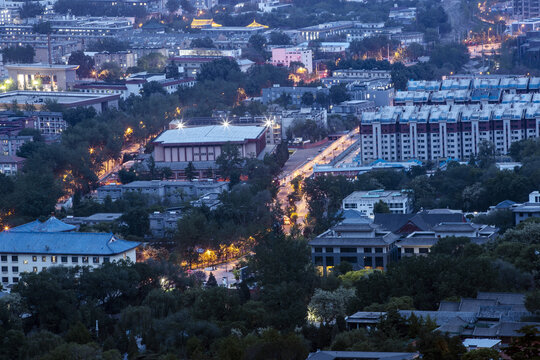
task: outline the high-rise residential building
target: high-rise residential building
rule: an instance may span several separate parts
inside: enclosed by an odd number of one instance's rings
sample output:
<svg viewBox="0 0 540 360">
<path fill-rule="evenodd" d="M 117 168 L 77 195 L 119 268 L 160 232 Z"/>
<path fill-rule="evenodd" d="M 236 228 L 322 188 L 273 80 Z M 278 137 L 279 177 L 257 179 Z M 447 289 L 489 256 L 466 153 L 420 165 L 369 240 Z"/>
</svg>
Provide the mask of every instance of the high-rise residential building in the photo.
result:
<svg viewBox="0 0 540 360">
<path fill-rule="evenodd" d="M 522 19 L 527 19 L 536 17 L 540 17 L 540 0 L 513 0 L 513 7 L 514 15 Z"/>
</svg>

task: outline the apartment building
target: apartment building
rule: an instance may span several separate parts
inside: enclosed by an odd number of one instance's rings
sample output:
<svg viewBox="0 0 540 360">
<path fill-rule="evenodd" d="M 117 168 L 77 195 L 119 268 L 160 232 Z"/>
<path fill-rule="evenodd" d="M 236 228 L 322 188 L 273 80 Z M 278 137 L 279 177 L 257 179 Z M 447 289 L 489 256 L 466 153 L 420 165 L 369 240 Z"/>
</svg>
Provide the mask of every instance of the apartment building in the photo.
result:
<svg viewBox="0 0 540 360">
<path fill-rule="evenodd" d="M 313 58 L 312 50 L 301 49 L 297 48 L 273 48 L 271 61 L 272 65 L 276 66 L 280 66 L 289 67 L 293 62 L 302 63 L 310 74 L 313 70 L 312 58 Z"/>
<path fill-rule="evenodd" d="M 354 210 L 359 212 L 363 215 L 372 218 L 375 216 L 373 211 L 375 204 L 381 201 L 387 204 L 391 213 L 398 214 L 406 214 L 412 212 L 412 201 L 409 197 L 409 194 L 403 190 L 381 190 L 363 191 L 356 191 L 347 196 L 342 202 L 342 208 L 345 210 Z"/>
<path fill-rule="evenodd" d="M 540 103 L 527 103 L 516 102 L 512 103 L 477 105 L 405 106 L 385 107 L 376 112 L 362 114 L 360 130 L 362 163 L 366 163 L 378 159 L 393 161 L 412 159 L 427 160 L 436 160 L 445 158 L 466 159 L 477 154 L 481 143 L 487 141 L 494 144 L 496 152 L 500 154 L 507 154 L 512 143 L 525 139 L 540 137 Z"/>
</svg>

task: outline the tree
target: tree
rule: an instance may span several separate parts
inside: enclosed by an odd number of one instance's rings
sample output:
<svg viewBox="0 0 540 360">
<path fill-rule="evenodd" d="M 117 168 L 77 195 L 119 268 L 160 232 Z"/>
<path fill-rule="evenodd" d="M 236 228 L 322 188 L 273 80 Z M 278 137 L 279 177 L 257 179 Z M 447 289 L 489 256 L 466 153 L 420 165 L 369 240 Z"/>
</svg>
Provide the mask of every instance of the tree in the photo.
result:
<svg viewBox="0 0 540 360">
<path fill-rule="evenodd" d="M 421 44 L 415 43 L 411 43 L 406 49 L 406 54 L 408 58 L 412 60 L 416 60 L 420 57 L 424 55 L 425 52 L 424 48 Z"/>
<path fill-rule="evenodd" d="M 128 49 L 128 44 L 115 38 L 109 37 L 102 37 L 90 43 L 88 47 L 88 51 L 97 52 L 115 52 L 124 51 Z"/>
<path fill-rule="evenodd" d="M 231 182 L 231 186 L 239 181 L 240 171 L 240 166 L 243 161 L 240 156 L 240 152 L 237 145 L 232 144 L 228 143 L 221 147 L 221 153 L 216 160 L 216 165 L 218 166 L 221 177 L 225 179 L 229 179 Z"/>
<path fill-rule="evenodd" d="M 495 146 L 493 142 L 485 140 L 482 140 L 479 145 L 478 156 L 479 166 L 482 168 L 486 168 L 488 167 L 495 162 Z"/>
<path fill-rule="evenodd" d="M 484 349 L 480 349 L 472 350 L 464 354 L 461 359 L 464 360 L 490 360 L 499 359 L 500 355 L 498 351 L 494 349 L 482 348 Z"/>
<path fill-rule="evenodd" d="M 270 33 L 270 34 L 268 43 L 274 45 L 290 45 L 291 41 L 290 37 L 286 34 L 282 32 L 278 32 L 274 31 Z"/>
<path fill-rule="evenodd" d="M 380 201 L 374 204 L 373 213 L 390 213 L 390 209 L 387 203 L 386 203 L 381 200 Z"/>
<path fill-rule="evenodd" d="M 457 336 L 451 337 L 442 334 L 438 331 L 433 332 L 427 332 L 417 341 L 417 348 L 422 355 L 422 358 L 428 360 L 451 360 L 458 359 L 466 353 L 466 349 L 463 345 L 461 339 Z"/>
<path fill-rule="evenodd" d="M 33 1 L 27 0 L 27 2 L 26 0 L 20 9 L 19 14 L 19 15 L 21 19 L 28 18 L 32 18 L 37 16 L 43 14 L 44 8 L 38 1 Z"/>
<path fill-rule="evenodd" d="M 311 316 L 322 324 L 325 325 L 331 324 L 334 320 L 341 316 L 345 317 L 347 310 L 348 303 L 355 297 L 355 290 L 341 287 L 334 291 L 327 291 L 320 289 L 316 289 L 308 306 L 308 316 Z"/>
<path fill-rule="evenodd" d="M 314 102 L 315 99 L 314 98 L 313 93 L 309 92 L 307 92 L 302 95 L 302 104 L 309 106 L 312 106 Z"/>
<path fill-rule="evenodd" d="M 176 12 L 180 7 L 181 1 L 179 0 L 168 0 L 166 4 L 167 10 L 172 14 Z"/>
<path fill-rule="evenodd" d="M 91 335 L 87 328 L 79 321 L 74 324 L 68 331 L 65 336 L 65 341 L 81 344 L 86 344 L 92 341 Z"/>
<path fill-rule="evenodd" d="M 208 37 L 203 37 L 205 38 L 196 38 L 191 41 L 191 45 L 190 43 L 191 48 L 215 48 L 215 46 L 212 39 Z"/>
<path fill-rule="evenodd" d="M 122 71 L 120 67 L 117 63 L 111 62 L 105 62 L 101 67 L 98 76 L 101 80 L 103 80 L 107 82 L 111 82 L 118 81 L 122 75 Z"/>
<path fill-rule="evenodd" d="M 52 27 L 50 22 L 46 21 L 48 22 L 39 22 L 34 25 L 33 26 L 33 31 L 40 34 L 51 34 L 53 31 Z"/>
<path fill-rule="evenodd" d="M 140 91 L 140 95 L 147 97 L 153 94 L 161 94 L 165 95 L 167 93 L 165 89 L 163 88 L 162 84 L 157 81 L 150 81 L 145 83 L 144 83 Z"/>
<path fill-rule="evenodd" d="M 525 305 L 528 311 L 535 314 L 540 314 L 540 290 L 535 290 L 529 293 L 528 293 L 525 299 Z"/>
<path fill-rule="evenodd" d="M 136 208 L 124 213 L 119 220 L 126 224 L 125 234 L 139 237 L 143 237 L 149 233 L 149 220 L 148 213 L 144 210 L 140 208 Z"/>
<path fill-rule="evenodd" d="M 185 176 L 188 181 L 192 181 L 196 176 L 196 171 L 195 167 L 191 161 L 190 161 L 184 171 Z"/>
<path fill-rule="evenodd" d="M 523 327 L 519 330 L 517 332 L 523 335 L 514 337 L 509 347 L 505 348 L 504 353 L 514 360 L 521 360 L 538 359 L 538 344 L 540 341 L 540 333 L 535 325 L 529 325 Z"/>
<path fill-rule="evenodd" d="M 145 71 L 150 72 L 156 72 L 160 73 L 164 72 L 165 67 L 167 63 L 167 57 L 158 52 L 154 52 L 137 59 L 137 66 Z"/>
<path fill-rule="evenodd" d="M 71 53 L 70 58 L 69 56 L 68 64 L 73 65 L 79 65 L 76 71 L 79 78 L 88 78 L 92 76 L 92 72 L 95 64 L 93 58 L 84 54 L 85 53 L 81 50 L 77 51 Z"/>
<path fill-rule="evenodd" d="M 33 47 L 29 45 L 23 47 L 18 45 L 10 47 L 7 47 L 2 50 L 3 61 L 7 63 L 13 62 L 18 63 L 32 63 L 35 55 L 35 51 Z"/>
<path fill-rule="evenodd" d="M 208 287 L 216 287 L 218 286 L 217 281 L 215 277 L 211 271 L 208 278 L 206 285 Z"/>
<path fill-rule="evenodd" d="M 248 41 L 249 45 L 255 49 L 256 51 L 260 52 L 264 51 L 264 48 L 266 44 L 266 38 L 261 35 L 257 34 L 251 36 Z"/>
<path fill-rule="evenodd" d="M 255 248 L 255 254 L 249 266 L 261 288 L 261 298 L 267 313 L 267 324 L 280 329 L 292 329 L 296 326 L 304 324 L 307 307 L 315 278 L 315 273 L 311 263 L 310 252 L 305 240 L 298 238 L 291 238 L 275 231 L 264 235 Z M 289 319 L 285 323 L 283 319 Z"/>
<path fill-rule="evenodd" d="M 335 85 L 330 88 L 329 95 L 330 99 L 333 104 L 338 104 L 344 101 L 346 101 L 350 99 L 350 97 L 347 92 L 346 87 L 342 84 L 338 85 Z"/>
</svg>

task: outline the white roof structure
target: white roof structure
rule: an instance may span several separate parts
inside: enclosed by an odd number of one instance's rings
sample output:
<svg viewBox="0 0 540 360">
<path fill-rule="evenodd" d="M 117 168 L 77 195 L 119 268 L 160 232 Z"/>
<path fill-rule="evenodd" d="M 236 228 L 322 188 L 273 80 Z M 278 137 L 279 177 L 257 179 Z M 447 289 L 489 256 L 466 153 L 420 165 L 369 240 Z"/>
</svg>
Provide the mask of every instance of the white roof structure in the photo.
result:
<svg viewBox="0 0 540 360">
<path fill-rule="evenodd" d="M 501 343 L 501 340 L 493 339 L 472 338 L 468 338 L 463 341 L 463 345 L 468 348 L 491 348 Z"/>
<path fill-rule="evenodd" d="M 213 126 L 186 127 L 165 131 L 154 140 L 155 143 L 168 144 L 201 144 L 218 143 L 220 144 L 229 142 L 234 143 L 242 143 L 260 138 L 264 133 L 267 128 L 260 126 L 244 126 L 222 125 L 211 125 Z"/>
</svg>

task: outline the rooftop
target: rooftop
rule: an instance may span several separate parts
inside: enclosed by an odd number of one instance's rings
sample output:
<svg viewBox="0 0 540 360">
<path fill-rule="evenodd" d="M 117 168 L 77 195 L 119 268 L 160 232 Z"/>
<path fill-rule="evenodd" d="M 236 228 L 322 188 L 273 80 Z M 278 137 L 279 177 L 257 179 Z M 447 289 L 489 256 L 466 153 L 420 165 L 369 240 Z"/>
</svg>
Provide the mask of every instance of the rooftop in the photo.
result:
<svg viewBox="0 0 540 360">
<path fill-rule="evenodd" d="M 316 353 L 312 353 L 309 355 L 307 360 L 334 360 L 345 359 L 358 360 L 362 359 L 371 360 L 408 360 L 420 358 L 418 353 L 409 353 L 387 352 L 374 352 L 352 351 L 317 351 Z"/>
<path fill-rule="evenodd" d="M 140 245 L 140 243 L 116 239 L 112 233 L 90 233 L 68 232 L 21 232 L 9 230 L 0 233 L 0 253 L 19 254 L 54 254 L 77 255 L 116 255 L 132 249 Z"/>
<path fill-rule="evenodd" d="M 263 135 L 266 129 L 265 127 L 256 126 L 212 125 L 213 126 L 189 127 L 165 131 L 154 140 L 155 143 L 170 144 L 182 144 L 205 143 L 221 143 L 232 142 L 241 143 L 258 138 Z"/>
<path fill-rule="evenodd" d="M 26 70 L 30 69 L 39 70 L 44 69 L 51 70 L 49 69 L 60 70 L 71 70 L 75 71 L 79 66 L 80 65 L 73 65 L 53 64 L 49 64 L 35 63 L 33 64 L 14 64 L 4 65 L 6 69 L 15 69 Z"/>
<path fill-rule="evenodd" d="M 43 222 L 36 220 L 13 228 L 8 231 L 12 232 L 65 232 L 72 231 L 76 229 L 76 227 L 65 223 L 53 216 Z"/>
<path fill-rule="evenodd" d="M 111 101 L 119 98 L 119 95 L 106 95 L 77 92 L 54 92 L 32 91 L 24 91 L 21 90 L 17 91 L 13 91 L 0 94 L 0 103 L 5 104 L 15 101 L 19 104 L 42 104 L 44 105 L 47 100 L 56 101 L 62 105 L 77 105 L 84 102 L 93 103 L 104 101 Z"/>
</svg>

